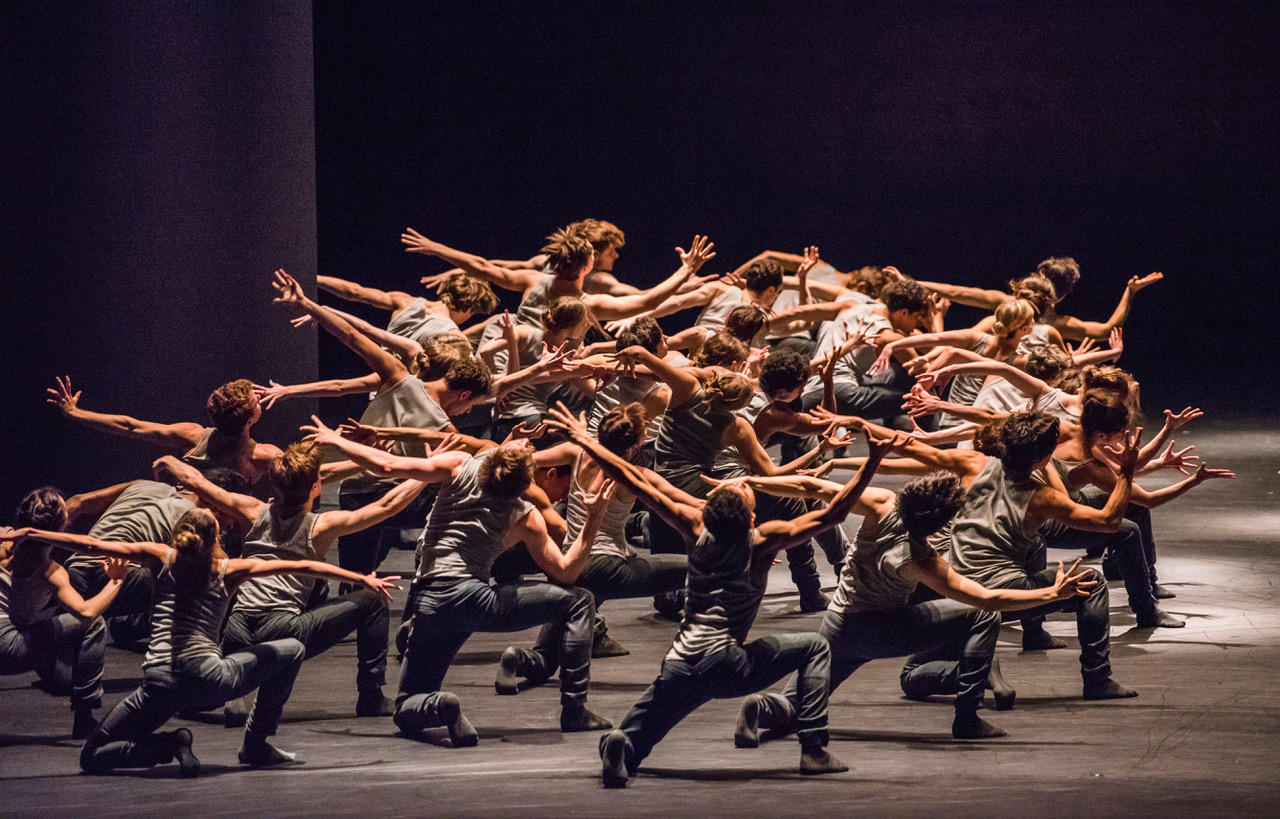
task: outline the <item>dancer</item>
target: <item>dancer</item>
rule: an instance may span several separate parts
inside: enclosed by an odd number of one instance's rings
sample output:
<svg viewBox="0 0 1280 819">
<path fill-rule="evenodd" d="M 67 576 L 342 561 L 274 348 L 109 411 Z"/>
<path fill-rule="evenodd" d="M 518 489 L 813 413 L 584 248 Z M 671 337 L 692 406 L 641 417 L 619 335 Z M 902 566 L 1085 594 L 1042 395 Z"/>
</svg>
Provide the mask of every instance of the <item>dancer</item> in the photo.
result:
<svg viewBox="0 0 1280 819">
<path fill-rule="evenodd" d="M 1088 594 L 1090 571 L 1078 571 L 1079 559 L 1066 572 L 1060 563 L 1053 585 L 1031 590 L 989 589 L 956 573 L 927 541 L 948 523 L 963 504 L 964 491 L 956 477 L 945 475 L 914 479 L 896 493 L 872 486 L 865 489 L 851 511 L 863 518 L 854 545 L 841 570 L 836 593 L 818 632 L 831 644 L 831 692 L 866 662 L 881 658 L 914 655 L 902 672 L 901 687 L 912 698 L 922 699 L 933 694 L 956 694 L 952 736 L 960 740 L 1003 736 L 1005 732 L 978 717 L 985 686 L 993 688 L 998 709 L 1012 708 L 1015 693 L 1003 680 L 993 657 L 1001 623 L 996 612 L 1017 610 Z M 787 732 L 795 728 L 799 703 L 794 681 L 782 694 L 755 694 L 745 700 L 734 736 L 737 748 L 757 747 L 760 729 Z M 816 497 L 829 502 L 842 487 L 835 482 L 801 476 L 744 479 L 754 490 L 794 497 Z M 912 604 L 909 598 L 920 583 L 948 599 Z M 941 669 L 921 658 L 937 654 L 939 659 L 958 660 Z"/>
<path fill-rule="evenodd" d="M 549 536 L 543 518 L 522 496 L 532 483 L 533 449 L 526 438 L 510 442 L 475 456 L 453 451 L 422 458 L 398 456 L 349 441 L 313 418 L 313 426 L 303 428 L 319 443 L 334 446 L 354 460 L 387 475 L 442 485 L 419 542 L 420 564 L 409 595 L 413 621 L 402 668 L 394 721 L 405 736 L 415 736 L 425 728 L 447 726 L 453 747 L 476 745 L 479 736 L 463 714 L 458 696 L 441 690 L 448 668 L 466 640 L 476 631 L 519 631 L 535 625 L 551 625 L 557 638 L 543 643 L 549 653 L 520 652 L 513 662 L 505 656 L 495 685 L 502 694 L 517 686 L 517 676 L 538 684 L 561 667 L 561 731 L 570 732 L 610 727 L 611 723 L 586 708 L 594 604 L 590 592 L 572 585 L 590 558 L 592 541 L 611 492 L 582 499 L 592 511 L 577 540 L 564 553 Z M 489 571 L 496 557 L 517 542 L 523 542 L 534 562 L 552 582 L 491 585 Z"/>
<path fill-rule="evenodd" d="M 154 733 L 182 707 L 237 698 L 257 688 L 260 693 L 248 721 L 238 759 L 251 766 L 270 766 L 292 761 L 295 755 L 276 748 L 267 741 L 275 731 L 306 649 L 294 638 L 266 642 L 223 656 L 218 640 L 230 597 L 244 581 L 291 573 L 362 584 L 387 602 L 396 577 L 382 578 L 357 574 L 314 560 L 228 559 L 220 546 L 218 522 L 208 510 L 192 509 L 179 520 L 168 543 L 117 543 L 86 536 L 26 528 L 2 533 L 19 541 L 32 537 L 81 551 L 150 562 L 157 571 L 156 599 L 152 617 L 152 638 L 144 660 L 142 685 L 112 709 L 87 739 L 79 760 L 85 773 L 102 774 L 117 768 L 150 767 L 176 760 L 183 776 L 197 776 L 200 763 L 191 750 L 192 736 L 188 729 Z"/>
<path fill-rule="evenodd" d="M 754 525 L 754 492 L 738 481 L 712 491 L 704 501 L 684 493 L 671 493 L 648 482 L 643 473 L 591 437 L 584 422 L 559 409 L 551 411 L 552 424 L 560 427 L 596 461 L 604 473 L 635 494 L 689 543 L 688 599 L 679 630 L 655 681 L 628 713 L 620 727 L 601 738 L 602 780 L 605 787 L 624 787 L 656 744 L 687 715 L 711 699 L 742 696 L 764 689 L 791 672 L 798 672 L 800 771 L 805 774 L 839 773 L 848 767 L 826 752 L 829 649 L 824 639 L 814 634 L 775 635 L 744 643 L 761 602 L 775 553 L 808 542 L 817 532 L 840 524 L 868 484 L 890 441 L 868 437 L 869 463 L 843 488 L 828 506 L 795 519 Z"/>
<path fill-rule="evenodd" d="M 462 325 L 474 316 L 491 314 L 500 301 L 488 283 L 460 273 L 448 276 L 437 285 L 438 302 L 399 291 L 385 291 L 332 276 L 316 276 L 317 287 L 346 300 L 359 302 L 393 312 L 386 331 L 415 341 L 424 347 L 431 338 L 444 333 L 459 333 Z M 353 316 L 336 311 L 350 322 Z"/>
</svg>

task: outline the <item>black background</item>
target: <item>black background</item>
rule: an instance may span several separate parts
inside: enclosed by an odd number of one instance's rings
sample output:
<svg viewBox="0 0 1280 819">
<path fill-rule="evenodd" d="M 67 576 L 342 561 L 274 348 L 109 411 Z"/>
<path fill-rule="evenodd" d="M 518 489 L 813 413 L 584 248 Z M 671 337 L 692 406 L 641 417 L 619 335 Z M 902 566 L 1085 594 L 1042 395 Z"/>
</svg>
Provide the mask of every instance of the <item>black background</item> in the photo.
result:
<svg viewBox="0 0 1280 819">
<path fill-rule="evenodd" d="M 323 4 L 207 4 L 7 5 L 3 13 L 3 264 L 5 288 L 4 508 L 24 489 L 51 480 L 73 491 L 136 476 L 149 460 L 142 448 L 69 427 L 42 406 L 42 389 L 60 372 L 86 387 L 85 406 L 164 420 L 201 420 L 207 391 L 233 376 L 304 380 L 316 371 L 314 337 L 289 330 L 268 303 L 267 273 L 282 265 L 308 279 L 317 271 L 414 291 L 418 277 L 444 265 L 401 253 L 397 235 L 407 224 L 455 246 L 498 257 L 531 255 L 554 227 L 589 215 L 614 221 L 628 233 L 618 275 L 644 285 L 675 269 L 672 247 L 707 232 L 721 253 L 709 269 L 726 270 L 764 247 L 793 251 L 814 242 L 837 267 L 894 263 L 910 275 L 997 287 L 1049 255 L 1073 255 L 1085 276 L 1061 309 L 1088 318 L 1106 318 L 1129 276 L 1161 269 L 1167 280 L 1138 294 L 1122 363 L 1138 375 L 1148 411 L 1194 403 L 1224 414 L 1270 415 L 1275 400 L 1277 213 L 1276 14 L 1269 4 L 1136 3 L 1079 5 L 1001 2 L 776 4 Z M 263 437 L 286 443 L 306 402 L 270 412 Z M 321 374 L 357 374 L 359 360 L 322 338 Z M 360 409 L 357 398 L 325 407 L 330 419 Z M 977 314 L 957 309 L 953 326 Z"/>
</svg>

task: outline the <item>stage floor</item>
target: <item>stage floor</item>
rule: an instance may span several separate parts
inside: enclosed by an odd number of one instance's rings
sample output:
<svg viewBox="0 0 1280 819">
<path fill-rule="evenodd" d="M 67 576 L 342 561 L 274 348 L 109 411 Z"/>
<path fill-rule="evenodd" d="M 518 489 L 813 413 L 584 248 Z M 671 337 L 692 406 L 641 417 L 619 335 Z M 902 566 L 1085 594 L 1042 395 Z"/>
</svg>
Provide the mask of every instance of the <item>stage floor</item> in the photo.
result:
<svg viewBox="0 0 1280 819">
<path fill-rule="evenodd" d="M 439 732 L 422 742 L 397 738 L 390 718 L 354 719 L 355 642 L 346 642 L 304 665 L 276 741 L 299 754 L 298 764 L 258 772 L 236 764 L 241 731 L 174 719 L 192 729 L 203 772 L 196 780 L 179 780 L 174 766 L 94 778 L 81 775 L 66 704 L 30 687 L 34 674 L 0 678 L 0 809 L 3 816 L 178 815 L 477 815 L 538 816 L 911 814 L 916 815 L 1276 815 L 1279 810 L 1280 697 L 1272 687 L 1280 676 L 1280 599 L 1275 578 L 1280 566 L 1280 434 L 1258 424 L 1243 426 L 1208 421 L 1181 437 L 1214 465 L 1234 468 L 1237 481 L 1212 481 L 1154 513 L 1162 583 L 1178 594 L 1163 606 L 1188 621 L 1186 629 L 1137 631 L 1120 583 L 1112 584 L 1112 660 L 1115 679 L 1141 692 L 1137 699 L 1097 703 L 1081 702 L 1074 622 L 1060 614 L 1047 627 L 1070 642 L 1071 649 L 1023 654 L 1017 627 L 1004 628 L 997 657 L 1018 693 L 1016 710 L 985 713 L 1010 736 L 983 742 L 953 742 L 949 702 L 921 704 L 900 697 L 897 660 L 876 661 L 861 669 L 831 697 L 831 751 L 852 767 L 847 774 L 813 778 L 797 775 L 798 745 L 792 737 L 737 751 L 731 738 L 740 700 L 712 701 L 678 726 L 655 751 L 625 791 L 600 789 L 596 733 L 563 735 L 558 731 L 558 693 L 553 683 L 509 698 L 494 695 L 496 659 L 507 644 L 530 645 L 535 633 L 475 636 L 464 648 L 444 687 L 458 694 L 482 738 L 477 748 L 452 750 Z M 654 677 L 675 627 L 652 616 L 648 601 L 615 601 L 604 608 L 613 635 L 631 649 L 631 655 L 593 662 L 590 705 L 617 722 Z M 778 565 L 752 635 L 816 630 L 821 614 L 800 615 L 785 565 Z M 108 653 L 106 705 L 112 705 L 137 685 L 139 658 L 112 647 Z M 412 553 L 398 550 L 384 568 L 409 571 Z M 388 693 L 393 694 L 399 666 L 391 662 Z M 828 588 L 832 570 L 818 557 Z"/>
</svg>

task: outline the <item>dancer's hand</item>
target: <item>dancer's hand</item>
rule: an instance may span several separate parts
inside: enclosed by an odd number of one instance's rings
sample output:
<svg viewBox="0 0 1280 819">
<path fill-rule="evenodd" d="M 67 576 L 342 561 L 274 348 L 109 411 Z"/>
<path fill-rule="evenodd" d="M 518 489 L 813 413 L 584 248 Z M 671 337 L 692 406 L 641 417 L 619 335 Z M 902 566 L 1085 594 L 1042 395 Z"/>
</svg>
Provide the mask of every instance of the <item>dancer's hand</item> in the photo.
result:
<svg viewBox="0 0 1280 819">
<path fill-rule="evenodd" d="M 688 269 L 691 275 L 696 273 L 705 263 L 715 256 L 714 245 L 706 236 L 696 234 L 688 252 L 681 247 L 676 247 L 675 250 L 679 256 L 683 265 Z"/>
<path fill-rule="evenodd" d="M 1233 479 L 1237 476 L 1229 470 L 1218 468 L 1211 468 L 1202 463 L 1195 473 L 1194 478 L 1197 484 L 1213 479 Z"/>
<path fill-rule="evenodd" d="M 391 591 L 403 588 L 395 582 L 401 580 L 400 576 L 377 577 L 373 572 L 362 577 L 362 581 L 366 588 L 376 593 L 384 606 L 388 606 L 391 601 Z"/>
<path fill-rule="evenodd" d="M 804 251 L 802 260 L 797 271 L 797 278 L 804 280 L 808 274 L 820 261 L 818 246 L 807 246 Z"/>
<path fill-rule="evenodd" d="M 118 556 L 107 556 L 103 562 L 102 567 L 109 581 L 123 582 L 128 573 L 130 563 L 126 558 Z"/>
<path fill-rule="evenodd" d="M 1201 462 L 1200 456 L 1187 454 L 1196 447 L 1193 445 L 1177 451 L 1174 450 L 1175 442 L 1171 440 L 1157 462 L 1155 467 L 1162 468 L 1175 469 L 1185 475 L 1191 474 L 1191 470 L 1197 467 Z"/>
<path fill-rule="evenodd" d="M 283 269 L 278 269 L 273 273 L 274 278 L 272 285 L 278 295 L 273 299 L 273 303 L 283 304 L 300 309 L 304 308 L 307 298 L 301 286 L 294 277 L 290 275 Z"/>
<path fill-rule="evenodd" d="M 862 430 L 868 447 L 869 458 L 878 461 L 892 451 L 908 445 L 913 442 L 912 437 L 906 433 L 891 431 L 889 435 L 874 434 L 869 427 Z"/>
<path fill-rule="evenodd" d="M 1097 583 L 1096 575 L 1092 569 L 1088 568 L 1081 570 L 1080 565 L 1083 558 L 1076 558 L 1070 568 L 1064 570 L 1064 564 L 1059 560 L 1053 589 L 1056 600 L 1067 600 L 1077 596 L 1088 596 L 1093 588 Z"/>
<path fill-rule="evenodd" d="M 572 438 L 590 438 L 586 422 L 585 415 L 574 416 L 564 403 L 558 401 L 555 407 L 548 408 L 548 415 L 545 422 L 549 428 L 562 431 Z"/>
<path fill-rule="evenodd" d="M 337 431 L 326 426 L 316 415 L 311 415 L 312 424 L 300 426 L 300 432 L 305 433 L 304 440 L 313 442 L 319 445 L 336 445 L 342 440 L 342 436 Z"/>
<path fill-rule="evenodd" d="M 268 387 L 254 383 L 251 388 L 254 394 L 258 399 L 263 410 L 270 410 L 278 400 L 286 395 L 286 387 L 278 383 L 273 380 L 269 380 Z"/>
<path fill-rule="evenodd" d="M 1142 428 L 1138 427 L 1132 432 L 1125 431 L 1121 445 L 1103 447 L 1103 451 L 1108 455 L 1107 461 L 1120 475 L 1132 479 L 1139 454 L 1139 447 L 1141 440 Z"/>
<path fill-rule="evenodd" d="M 444 273 L 433 274 L 421 277 L 420 282 L 426 291 L 435 290 L 452 276 L 453 272 L 442 272 Z"/>
<path fill-rule="evenodd" d="M 1135 293 L 1146 287 L 1156 283 L 1162 280 L 1165 275 L 1161 272 L 1154 272 L 1148 275 L 1140 277 L 1135 275 L 1127 282 L 1126 286 L 1130 293 Z"/>
<path fill-rule="evenodd" d="M 1175 414 L 1173 411 L 1168 409 L 1164 410 L 1165 424 L 1166 429 L 1171 433 L 1175 433 L 1185 427 L 1192 421 L 1201 417 L 1205 414 L 1199 408 L 1195 408 L 1188 406 L 1181 411 Z"/>
<path fill-rule="evenodd" d="M 78 407 L 78 401 L 83 391 L 74 391 L 69 376 L 56 377 L 56 388 L 48 388 L 46 402 L 65 415 L 71 415 Z"/>
<path fill-rule="evenodd" d="M 514 426 L 508 435 L 504 439 L 500 444 L 506 444 L 516 440 L 523 439 L 533 440 L 539 438 L 546 432 L 548 425 L 546 421 L 543 421 L 531 424 L 527 422 L 522 421 Z"/>
<path fill-rule="evenodd" d="M 417 253 L 431 255 L 429 250 L 430 240 L 412 228 L 407 227 L 401 236 L 401 240 L 406 252 Z"/>
</svg>

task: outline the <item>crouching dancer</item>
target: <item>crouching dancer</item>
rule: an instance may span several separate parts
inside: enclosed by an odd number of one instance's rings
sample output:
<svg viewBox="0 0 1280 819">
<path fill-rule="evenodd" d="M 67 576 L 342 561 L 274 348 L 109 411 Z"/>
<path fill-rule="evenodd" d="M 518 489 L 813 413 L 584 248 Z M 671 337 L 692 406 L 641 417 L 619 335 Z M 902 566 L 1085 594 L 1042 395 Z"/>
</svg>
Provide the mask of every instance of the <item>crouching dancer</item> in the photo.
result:
<svg viewBox="0 0 1280 819">
<path fill-rule="evenodd" d="M 850 554 L 842 566 L 838 587 L 818 633 L 829 641 L 832 656 L 830 686 L 833 691 L 856 670 L 872 659 L 913 655 L 902 673 L 902 689 L 914 699 L 936 694 L 957 694 L 952 733 L 957 740 L 1003 736 L 1004 732 L 977 716 L 985 687 L 992 687 L 998 710 L 1012 707 L 1015 692 L 1001 680 L 993 658 L 1000 628 L 999 611 L 1023 609 L 1088 593 L 1090 572 L 1078 572 L 1079 560 L 1066 572 L 1060 564 L 1053 585 L 1029 590 L 989 589 L 956 573 L 926 540 L 945 526 L 963 505 L 964 491 L 958 478 L 947 474 L 911 480 L 899 493 L 876 487 L 865 489 L 852 512 L 864 518 Z M 785 733 L 795 729 L 800 702 L 796 680 L 781 694 L 752 695 L 743 704 L 734 741 L 739 748 L 758 747 L 760 728 Z M 827 480 L 799 476 L 747 479 L 752 488 L 776 494 L 832 499 L 841 485 Z M 920 582 L 947 598 L 910 605 L 909 598 Z M 948 663 L 924 662 L 934 654 Z"/>
<path fill-rule="evenodd" d="M 533 448 L 527 439 L 518 439 L 474 456 L 455 451 L 439 452 L 425 458 L 394 455 L 347 440 L 313 417 L 314 426 L 304 428 L 319 443 L 338 447 L 351 459 L 381 476 L 413 479 L 442 485 L 419 542 L 420 564 L 408 598 L 413 627 L 406 649 L 394 719 L 404 736 L 413 736 L 428 728 L 447 726 L 453 747 L 476 745 L 479 736 L 462 712 L 458 696 L 440 689 L 451 662 L 468 638 L 476 631 L 512 632 L 547 623 L 553 635 L 539 644 L 548 653 L 520 652 L 516 667 L 502 670 L 500 681 L 513 674 L 541 683 L 560 666 L 562 732 L 606 729 L 612 725 L 586 708 L 595 603 L 589 591 L 571 586 L 588 562 L 601 515 L 613 493 L 604 490 L 583 502 L 588 506 L 587 522 L 577 540 L 564 553 L 548 534 L 542 515 L 523 496 L 533 480 Z M 496 557 L 518 542 L 524 542 L 533 561 L 553 582 L 490 584 L 490 569 Z"/>
<path fill-rule="evenodd" d="M 324 563 L 308 560 L 228 559 L 221 548 L 217 521 L 209 511 L 192 508 L 176 523 L 167 545 L 148 542 L 124 543 L 103 541 L 93 537 L 34 529 L 16 529 L 4 534 L 21 540 L 29 537 L 74 549 L 154 563 L 157 570 L 150 645 L 143 663 L 143 684 L 108 713 L 82 748 L 80 763 L 85 773 L 100 774 L 116 768 L 150 767 L 176 760 L 184 777 L 199 773 L 199 762 L 191 750 L 192 734 L 187 728 L 156 734 L 156 730 L 183 707 L 239 697 L 256 688 L 260 692 L 247 724 L 239 761 L 257 767 L 293 761 L 295 755 L 277 749 L 266 740 L 274 734 L 306 649 L 295 639 L 271 640 L 224 656 L 218 641 L 230 596 L 246 580 L 286 574 L 305 574 L 313 577 L 358 583 L 381 595 L 385 606 L 395 577 L 381 579 L 356 574 Z"/>
<path fill-rule="evenodd" d="M 601 737 L 602 777 L 604 787 L 623 787 L 655 746 L 683 718 L 711 699 L 736 697 L 757 692 L 798 671 L 798 732 L 801 744 L 801 774 L 838 773 L 848 768 L 826 752 L 829 649 L 826 640 L 817 634 L 775 635 L 744 643 L 762 600 L 772 559 L 779 551 L 807 543 L 812 536 L 841 523 L 868 484 L 890 441 L 867 439 L 871 454 L 865 467 L 838 493 L 829 506 L 788 521 L 770 521 L 754 527 L 754 493 L 743 481 L 729 481 L 711 492 L 704 502 L 685 493 L 656 490 L 639 470 L 589 436 L 585 423 L 560 410 L 552 411 L 553 425 L 559 426 L 598 463 L 605 474 L 636 495 L 690 544 L 686 604 L 682 622 L 657 678 L 627 714 L 620 728 Z"/>
</svg>

